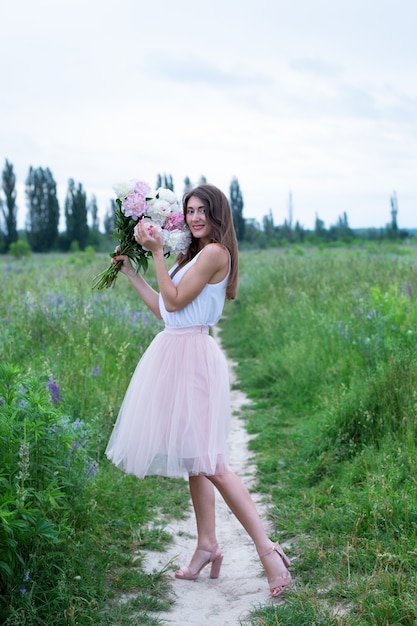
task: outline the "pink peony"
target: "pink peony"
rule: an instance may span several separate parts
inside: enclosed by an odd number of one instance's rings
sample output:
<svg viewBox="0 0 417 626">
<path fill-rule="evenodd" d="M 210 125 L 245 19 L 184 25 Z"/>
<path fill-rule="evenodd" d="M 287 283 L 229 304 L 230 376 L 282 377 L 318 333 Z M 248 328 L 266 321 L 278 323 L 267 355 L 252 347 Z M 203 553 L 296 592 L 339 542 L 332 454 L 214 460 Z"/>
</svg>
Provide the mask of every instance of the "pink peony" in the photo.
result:
<svg viewBox="0 0 417 626">
<path fill-rule="evenodd" d="M 146 197 L 150 197 L 152 195 L 152 191 L 150 186 L 146 182 L 140 181 L 136 181 L 134 189 L 135 193 L 136 193 L 140 194 L 146 198 Z"/>
<path fill-rule="evenodd" d="M 170 214 L 167 218 L 164 224 L 165 229 L 170 231 L 183 228 L 185 224 L 184 219 L 183 212 L 177 211 Z"/>
<path fill-rule="evenodd" d="M 134 191 L 126 197 L 122 199 L 122 205 L 126 216 L 138 219 L 145 214 L 148 208 L 147 198 L 151 196 L 152 191 L 148 184 L 141 181 L 137 181 L 134 187 Z"/>
</svg>

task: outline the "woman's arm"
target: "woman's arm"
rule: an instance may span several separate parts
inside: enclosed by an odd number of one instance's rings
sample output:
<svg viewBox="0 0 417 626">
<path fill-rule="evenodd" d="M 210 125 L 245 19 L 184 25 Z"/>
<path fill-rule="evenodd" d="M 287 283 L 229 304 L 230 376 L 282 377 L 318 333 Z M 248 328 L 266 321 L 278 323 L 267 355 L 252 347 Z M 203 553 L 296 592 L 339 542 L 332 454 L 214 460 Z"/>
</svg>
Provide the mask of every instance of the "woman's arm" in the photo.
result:
<svg viewBox="0 0 417 626">
<path fill-rule="evenodd" d="M 172 312 L 182 309 L 198 296 L 208 282 L 219 282 L 226 276 L 229 266 L 229 255 L 227 250 L 219 244 L 209 244 L 204 247 L 198 259 L 186 272 L 177 286 L 175 286 L 168 272 L 165 261 L 161 239 L 159 233 L 155 230 L 150 232 L 139 222 L 135 232 L 138 241 L 148 249 L 152 251 L 159 288 L 167 311 Z"/>
<path fill-rule="evenodd" d="M 113 262 L 121 261 L 123 262 L 120 271 L 127 276 L 145 304 L 158 319 L 162 319 L 159 307 L 159 293 L 151 287 L 145 280 L 141 274 L 135 272 L 135 270 L 129 258 L 124 255 L 118 255 L 113 258 Z"/>
</svg>

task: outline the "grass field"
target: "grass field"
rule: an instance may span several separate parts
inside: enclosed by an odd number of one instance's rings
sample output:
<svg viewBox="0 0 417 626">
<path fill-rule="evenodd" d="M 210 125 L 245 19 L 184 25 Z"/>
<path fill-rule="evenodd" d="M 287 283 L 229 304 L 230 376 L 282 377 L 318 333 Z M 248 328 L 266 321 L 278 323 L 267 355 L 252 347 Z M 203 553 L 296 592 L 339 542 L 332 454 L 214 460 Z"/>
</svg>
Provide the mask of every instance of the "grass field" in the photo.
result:
<svg viewBox="0 0 417 626">
<path fill-rule="evenodd" d="M 238 363 L 239 385 L 253 401 L 245 416 L 257 462 L 258 489 L 271 497 L 271 518 L 279 540 L 291 538 L 296 584 L 284 606 L 260 607 L 249 624 L 290 626 L 339 625 L 410 626 L 417 623 L 416 576 L 417 469 L 416 444 L 417 416 L 417 251 L 414 247 L 361 247 L 317 250 L 297 249 L 242 252 L 238 300 L 228 303 L 220 327 L 224 348 Z M 123 395 L 138 359 L 162 324 L 149 315 L 124 277 L 119 278 L 115 288 L 104 292 L 91 291 L 92 278 L 108 263 L 105 257 L 80 253 L 66 256 L 35 256 L 25 260 L 0 259 L 0 544 L 1 624 L 158 624 L 157 611 L 173 603 L 163 572 L 150 576 L 141 569 L 140 548 L 161 547 L 171 539 L 163 528 L 169 516 L 181 516 L 189 504 L 186 481 L 150 477 L 141 482 L 120 472 L 104 459 L 103 453 Z M 122 593 L 130 599 L 120 604 Z"/>
</svg>

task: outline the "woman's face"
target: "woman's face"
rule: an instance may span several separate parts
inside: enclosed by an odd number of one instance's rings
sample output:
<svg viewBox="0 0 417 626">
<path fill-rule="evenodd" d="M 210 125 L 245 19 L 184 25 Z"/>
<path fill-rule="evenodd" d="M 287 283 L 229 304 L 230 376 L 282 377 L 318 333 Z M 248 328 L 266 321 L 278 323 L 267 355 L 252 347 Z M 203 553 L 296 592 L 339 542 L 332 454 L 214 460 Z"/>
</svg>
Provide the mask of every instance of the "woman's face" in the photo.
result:
<svg viewBox="0 0 417 626">
<path fill-rule="evenodd" d="M 212 228 L 207 218 L 207 210 L 202 200 L 195 196 L 191 196 L 188 201 L 186 209 L 186 221 L 192 234 L 196 239 L 200 239 L 204 246 L 211 241 L 211 236 Z"/>
</svg>

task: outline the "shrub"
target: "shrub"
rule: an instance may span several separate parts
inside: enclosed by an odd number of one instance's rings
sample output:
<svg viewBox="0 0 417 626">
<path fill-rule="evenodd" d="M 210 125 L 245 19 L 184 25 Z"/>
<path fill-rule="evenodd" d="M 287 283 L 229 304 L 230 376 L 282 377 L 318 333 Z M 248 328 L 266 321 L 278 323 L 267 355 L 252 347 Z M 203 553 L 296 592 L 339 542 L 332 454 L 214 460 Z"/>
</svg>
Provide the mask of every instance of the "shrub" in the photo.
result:
<svg viewBox="0 0 417 626">
<path fill-rule="evenodd" d="M 89 477 L 95 475 L 95 464 L 89 461 L 86 448 L 88 434 L 82 421 L 68 418 L 59 411 L 59 389 L 53 378 L 42 375 L 25 374 L 16 366 L 2 362 L 0 366 L 0 448 L 2 457 L 0 467 L 0 585 L 5 613 L 0 613 L 0 622 L 4 623 L 9 611 L 26 611 L 33 616 L 39 608 L 54 602 L 56 595 L 63 592 L 57 588 L 55 574 L 65 571 L 67 552 L 70 548 L 72 535 L 85 501 L 86 487 Z M 36 596 L 41 588 L 41 598 Z"/>
<path fill-rule="evenodd" d="M 9 252 L 12 256 L 16 258 L 21 258 L 25 257 L 30 256 L 31 252 L 30 246 L 26 240 L 19 240 L 10 244 Z"/>
</svg>

